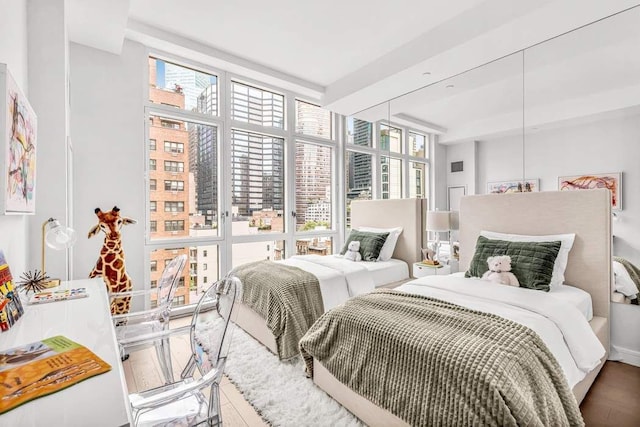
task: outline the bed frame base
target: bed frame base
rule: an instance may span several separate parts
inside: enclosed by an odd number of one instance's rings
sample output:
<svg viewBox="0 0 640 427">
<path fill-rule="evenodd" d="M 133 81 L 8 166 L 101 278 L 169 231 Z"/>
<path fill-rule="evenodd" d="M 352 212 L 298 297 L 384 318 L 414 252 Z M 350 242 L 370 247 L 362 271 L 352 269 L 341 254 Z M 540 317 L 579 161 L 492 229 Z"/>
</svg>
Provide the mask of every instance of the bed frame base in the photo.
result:
<svg viewBox="0 0 640 427">
<path fill-rule="evenodd" d="M 276 341 L 274 335 L 267 327 L 265 319 L 252 309 L 245 304 L 240 302 L 236 302 L 235 306 L 237 310 L 236 325 L 243 329 L 274 354 L 278 354 Z"/>
</svg>

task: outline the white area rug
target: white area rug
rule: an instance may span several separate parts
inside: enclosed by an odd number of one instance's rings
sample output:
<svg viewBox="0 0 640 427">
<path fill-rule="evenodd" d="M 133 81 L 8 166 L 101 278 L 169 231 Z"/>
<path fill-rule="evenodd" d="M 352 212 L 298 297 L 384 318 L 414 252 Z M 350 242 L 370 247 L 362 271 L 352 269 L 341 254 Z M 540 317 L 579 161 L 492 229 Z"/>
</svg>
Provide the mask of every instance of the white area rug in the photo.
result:
<svg viewBox="0 0 640 427">
<path fill-rule="evenodd" d="M 302 359 L 296 359 L 291 362 L 282 362 L 268 350 L 240 328 L 230 325 L 234 330 L 228 359 L 226 364 L 225 373 L 266 421 L 275 426 L 364 426 L 359 420 L 314 384 L 305 374 Z"/>
</svg>

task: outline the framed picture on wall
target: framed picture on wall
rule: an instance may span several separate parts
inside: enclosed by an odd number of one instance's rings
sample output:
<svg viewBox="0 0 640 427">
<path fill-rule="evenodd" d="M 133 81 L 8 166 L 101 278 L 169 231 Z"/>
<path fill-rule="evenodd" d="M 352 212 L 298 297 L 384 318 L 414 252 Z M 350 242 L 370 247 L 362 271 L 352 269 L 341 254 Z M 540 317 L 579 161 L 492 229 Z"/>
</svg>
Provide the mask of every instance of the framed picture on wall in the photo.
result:
<svg viewBox="0 0 640 427">
<path fill-rule="evenodd" d="M 616 172 L 618 173 L 590 174 L 558 177 L 558 189 L 562 191 L 581 190 L 587 189 L 606 188 L 611 190 L 612 210 L 622 210 L 621 196 L 622 172 Z"/>
<path fill-rule="evenodd" d="M 5 64 L 0 64 L 0 200 L 0 213 L 7 214 L 35 214 L 37 129 L 37 116 L 22 91 L 14 80 Z"/>
<path fill-rule="evenodd" d="M 487 194 L 502 194 L 507 193 L 530 192 L 535 192 L 539 191 L 539 179 L 535 179 L 517 180 L 502 181 L 496 182 L 489 182 L 487 185 Z"/>
</svg>

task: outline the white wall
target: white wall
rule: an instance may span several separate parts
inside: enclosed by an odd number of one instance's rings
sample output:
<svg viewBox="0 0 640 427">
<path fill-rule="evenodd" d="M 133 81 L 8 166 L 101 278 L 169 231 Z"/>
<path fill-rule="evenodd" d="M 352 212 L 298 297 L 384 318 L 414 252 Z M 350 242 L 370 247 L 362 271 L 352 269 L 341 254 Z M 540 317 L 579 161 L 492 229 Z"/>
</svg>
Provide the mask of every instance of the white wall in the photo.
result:
<svg viewBox="0 0 640 427">
<path fill-rule="evenodd" d="M 527 178 L 539 178 L 541 191 L 553 191 L 558 189 L 558 176 L 596 173 L 623 172 L 622 187 L 622 208 L 613 224 L 615 237 L 614 244 L 614 253 L 640 265 L 640 190 L 640 169 L 638 165 L 640 158 L 640 115 L 607 118 L 573 126 L 528 133 L 526 137 L 524 171 Z M 497 140 L 480 142 L 478 152 L 478 177 L 479 193 L 485 194 L 487 182 L 522 178 L 522 146 L 519 138 L 502 138 Z"/>
<path fill-rule="evenodd" d="M 98 207 L 105 211 L 116 205 L 121 208 L 121 215 L 140 221 L 122 229 L 122 240 L 126 256 L 127 270 L 134 282 L 142 283 L 144 276 L 144 174 L 145 127 L 143 102 L 146 94 L 145 86 L 147 69 L 146 50 L 141 44 L 126 41 L 121 55 L 116 55 L 74 43 L 70 44 L 71 118 L 71 134 L 74 150 L 74 202 L 73 213 L 79 237 L 74 249 L 74 264 L 73 279 L 86 278 L 97 261 L 104 235 L 102 233 L 90 240 L 86 237 L 88 230 L 98 222 L 93 210 Z"/>
<path fill-rule="evenodd" d="M 524 170 L 526 178 L 539 178 L 542 192 L 557 190 L 559 176 L 593 173 L 623 172 L 622 193 L 622 210 L 613 224 L 614 240 L 614 254 L 627 258 L 635 264 L 640 265 L 640 145 L 640 114 L 604 117 L 585 123 L 551 129 L 528 132 L 526 136 Z M 523 177 L 522 136 L 513 136 L 479 142 L 477 153 L 477 182 L 478 194 L 485 194 L 487 182 L 517 179 Z M 624 306 L 612 303 L 612 345 L 619 350 L 616 354 L 629 363 L 640 363 L 640 309 L 636 306 Z M 447 147 L 447 161 L 457 160 L 463 147 L 453 145 Z M 448 175 L 448 185 L 463 185 L 460 181 Z M 472 179 L 469 175 L 462 180 L 472 186 Z"/>
<path fill-rule="evenodd" d="M 477 179 L 477 167 L 476 163 L 477 145 L 477 141 L 470 141 L 448 146 L 447 145 L 446 156 L 447 186 L 466 186 L 466 195 L 472 195 L 477 193 L 476 183 Z M 451 162 L 463 161 L 463 171 L 459 172 L 451 172 Z"/>
<path fill-rule="evenodd" d="M 18 84 L 22 89 L 27 97 L 29 97 L 28 87 L 27 46 L 27 0 L 3 1 L 0 16 L 0 63 L 5 63 Z M 22 215 L 14 216 L 8 216 L 0 215 L 0 249 L 4 252 L 13 274 L 16 278 L 27 269 L 28 233 L 28 217 Z"/>
<path fill-rule="evenodd" d="M 29 0 L 27 4 L 29 83 L 29 100 L 38 118 L 36 197 L 36 214 L 29 218 L 29 244 L 28 263 L 30 269 L 40 265 L 41 227 L 43 222 L 50 217 L 58 218 L 62 223 L 70 224 L 67 203 L 67 148 L 68 126 L 67 78 L 68 72 L 68 41 L 66 29 L 66 21 L 65 0 Z M 56 251 L 47 249 L 47 272 L 51 277 L 67 279 L 67 251 Z"/>
</svg>

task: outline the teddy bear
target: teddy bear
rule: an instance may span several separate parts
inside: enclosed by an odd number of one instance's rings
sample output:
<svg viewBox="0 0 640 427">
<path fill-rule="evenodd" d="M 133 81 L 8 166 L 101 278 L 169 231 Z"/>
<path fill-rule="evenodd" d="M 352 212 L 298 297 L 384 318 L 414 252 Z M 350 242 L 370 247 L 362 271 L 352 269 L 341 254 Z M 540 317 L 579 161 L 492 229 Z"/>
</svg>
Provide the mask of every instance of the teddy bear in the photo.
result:
<svg viewBox="0 0 640 427">
<path fill-rule="evenodd" d="M 511 260 L 510 256 L 505 255 L 501 256 L 495 256 L 489 257 L 487 261 L 489 268 L 490 269 L 483 274 L 482 279 L 501 284 L 517 287 L 519 287 L 519 282 L 516 276 L 511 271 Z"/>
<path fill-rule="evenodd" d="M 347 259 L 357 262 L 362 260 L 362 257 L 359 251 L 360 247 L 360 241 L 354 241 L 356 240 L 349 242 L 347 251 L 344 255 L 344 258 Z"/>
</svg>

